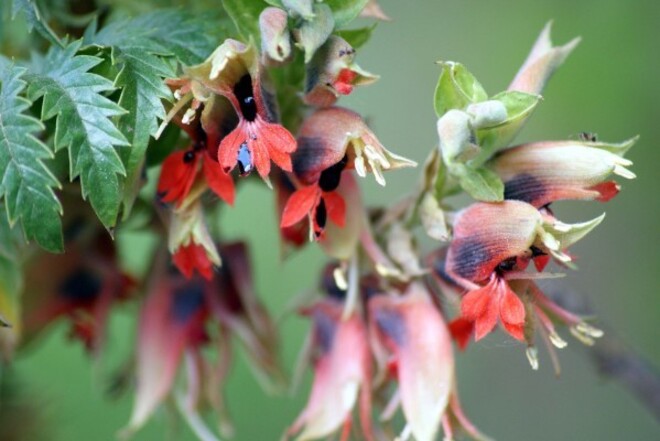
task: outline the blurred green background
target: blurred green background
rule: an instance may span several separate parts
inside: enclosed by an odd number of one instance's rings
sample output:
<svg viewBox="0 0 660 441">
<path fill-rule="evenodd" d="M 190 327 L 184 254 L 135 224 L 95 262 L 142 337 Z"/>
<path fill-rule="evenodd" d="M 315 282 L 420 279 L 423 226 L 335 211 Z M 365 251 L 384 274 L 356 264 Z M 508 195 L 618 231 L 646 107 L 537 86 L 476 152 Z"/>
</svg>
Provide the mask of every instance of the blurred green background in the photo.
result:
<svg viewBox="0 0 660 441">
<path fill-rule="evenodd" d="M 401 1 L 380 1 L 394 21 L 378 25 L 372 40 L 359 53 L 358 63 L 364 68 L 383 76 L 375 85 L 359 89 L 341 102 L 368 117 L 382 142 L 392 150 L 419 161 L 436 145 L 435 116 L 430 102 L 439 70 L 434 60 L 462 61 L 492 94 L 506 88 L 546 21 L 554 20 L 553 40 L 560 45 L 579 34 L 584 39 L 545 89 L 545 99 L 517 141 L 574 138 L 582 131 L 596 132 L 601 140 L 618 142 L 638 133 L 642 138 L 629 154 L 639 179 L 623 182 L 623 193 L 605 206 L 598 203 L 559 205 L 557 214 L 563 221 L 587 220 L 607 209 L 607 220 L 573 251 L 580 257 L 580 269 L 561 282 L 577 296 L 586 297 L 601 319 L 633 350 L 660 366 L 660 221 L 660 149 L 657 142 L 660 137 L 660 7 L 657 1 L 592 0 L 539 2 L 499 0 L 451 0 Z M 577 341 L 564 333 L 570 345 L 560 352 L 563 374 L 557 380 L 542 349 L 540 371 L 531 371 L 521 346 L 499 332 L 457 356 L 459 389 L 466 412 L 484 432 L 499 440 L 660 440 L 660 426 L 647 411 L 618 384 L 600 378 Z M 131 396 L 112 401 L 104 398 L 104 370 L 92 366 L 79 344 L 68 344 L 65 325 L 59 324 L 40 343 L 19 355 L 13 370 L 26 398 L 35 400 L 43 439 L 62 441 L 83 440 L 109 440 L 129 420 Z M 289 372 L 309 324 L 285 311 L 295 298 L 315 285 L 324 257 L 314 245 L 280 264 L 273 199 L 266 187 L 255 182 L 242 187 L 235 209 L 225 212 L 221 228 L 227 238 L 247 237 L 251 243 L 258 290 L 266 304 L 281 321 L 283 363 Z M 257 384 L 242 357 L 237 357 L 227 387 L 227 400 L 237 428 L 237 441 L 277 440 L 305 403 L 309 379 L 295 396 L 266 397 Z M 130 350 L 134 334 L 136 307 L 124 307 L 113 316 L 108 364 L 112 365 Z M 387 188 L 382 190 L 369 180 L 362 185 L 371 204 L 390 204 L 416 183 L 417 172 L 407 170 L 389 175 Z M 163 409 L 135 440 L 194 440 L 185 424 L 171 423 Z"/>
</svg>

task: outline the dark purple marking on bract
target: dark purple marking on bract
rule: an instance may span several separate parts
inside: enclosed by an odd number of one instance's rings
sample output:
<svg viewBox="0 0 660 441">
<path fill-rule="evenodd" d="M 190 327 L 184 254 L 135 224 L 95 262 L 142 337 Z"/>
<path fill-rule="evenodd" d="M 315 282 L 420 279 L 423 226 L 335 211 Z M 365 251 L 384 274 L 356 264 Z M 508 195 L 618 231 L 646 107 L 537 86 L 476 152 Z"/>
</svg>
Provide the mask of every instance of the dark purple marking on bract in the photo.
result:
<svg viewBox="0 0 660 441">
<path fill-rule="evenodd" d="M 84 268 L 79 268 L 72 273 L 59 285 L 58 290 L 59 295 L 70 301 L 81 302 L 87 302 L 95 300 L 101 292 L 102 286 L 102 281 L 98 276 L 88 269 Z"/>
<path fill-rule="evenodd" d="M 452 247 L 454 266 L 452 269 L 453 272 L 462 278 L 472 280 L 478 273 L 481 266 L 486 262 L 491 261 L 491 253 L 486 245 L 477 239 L 470 238 L 466 238 L 459 241 L 454 241 Z"/>
<path fill-rule="evenodd" d="M 396 345 L 400 347 L 405 345 L 406 337 L 406 327 L 403 318 L 398 312 L 387 309 L 378 309 L 375 313 L 376 324 L 384 334 L 392 340 Z"/>
<path fill-rule="evenodd" d="M 446 259 L 436 258 L 433 263 L 433 270 L 436 275 L 442 280 L 446 283 L 452 285 L 456 285 L 456 283 L 452 277 L 447 273 L 446 268 Z"/>
<path fill-rule="evenodd" d="M 257 109 L 253 89 L 252 80 L 249 74 L 245 74 L 234 87 L 233 91 L 239 103 L 240 109 L 244 119 L 250 122 L 255 121 L 257 114 Z"/>
<path fill-rule="evenodd" d="M 543 199 L 547 192 L 546 185 L 540 180 L 528 174 L 521 174 L 514 177 L 505 183 L 504 194 L 504 199 L 509 200 L 517 200 L 530 203 Z"/>
<path fill-rule="evenodd" d="M 330 352 L 334 343 L 337 325 L 336 321 L 323 312 L 318 311 L 314 313 L 314 328 L 315 342 L 324 354 Z"/>
<path fill-rule="evenodd" d="M 204 303 L 204 286 L 202 282 L 198 281 L 193 281 L 187 283 L 183 286 L 175 290 L 173 294 L 172 313 L 174 320 L 180 323 L 186 323 L 194 314 L 200 310 Z"/>
<path fill-rule="evenodd" d="M 306 178 L 306 175 L 311 171 L 319 168 L 317 164 L 321 163 L 326 152 L 326 150 L 323 146 L 322 139 L 318 137 L 300 137 L 298 140 L 298 146 L 295 152 L 291 155 L 292 161 L 293 171 L 296 176 L 302 179 Z"/>
</svg>

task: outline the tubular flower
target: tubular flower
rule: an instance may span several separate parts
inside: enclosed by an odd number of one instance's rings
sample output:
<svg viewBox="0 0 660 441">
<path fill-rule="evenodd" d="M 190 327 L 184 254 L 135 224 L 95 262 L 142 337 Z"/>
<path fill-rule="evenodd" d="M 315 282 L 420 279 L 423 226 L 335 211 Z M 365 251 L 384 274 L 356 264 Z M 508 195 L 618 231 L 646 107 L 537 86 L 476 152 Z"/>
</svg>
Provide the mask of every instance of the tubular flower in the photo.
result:
<svg viewBox="0 0 660 441">
<path fill-rule="evenodd" d="M 259 20 L 259 26 L 261 37 L 262 62 L 266 65 L 280 65 L 290 60 L 292 56 L 291 43 L 288 27 L 288 16 L 285 10 L 274 7 L 267 7 L 260 13 Z"/>
<path fill-rule="evenodd" d="M 491 161 L 490 166 L 502 179 L 505 185 L 504 195 L 505 199 L 513 199 L 527 202 L 537 207 L 541 207 L 553 201 L 569 199 L 607 201 L 617 194 L 620 187 L 615 181 L 607 179 L 612 173 L 630 180 L 636 176 L 626 168 L 633 163 L 621 156 L 631 147 L 635 139 L 617 145 L 611 145 L 594 142 L 563 141 L 559 142 L 542 142 L 522 145 L 503 151 Z"/>
<path fill-rule="evenodd" d="M 224 262 L 218 274 L 211 283 L 212 289 L 208 290 L 208 302 L 211 313 L 228 332 L 235 335 L 244 345 L 248 355 L 252 361 L 252 366 L 260 373 L 259 380 L 269 380 L 269 387 L 281 387 L 283 379 L 277 359 L 278 341 L 276 329 L 265 308 L 259 301 L 254 289 L 248 246 L 241 241 L 220 246 L 220 253 Z"/>
<path fill-rule="evenodd" d="M 80 340 L 90 353 L 98 354 L 104 341 L 106 325 L 113 303 L 126 300 L 135 284 L 132 278 L 122 273 L 115 262 L 114 249 L 107 236 L 99 235 L 88 248 L 81 244 L 70 244 L 66 254 L 58 255 L 44 253 L 32 262 L 27 271 L 23 315 L 23 340 L 28 341 L 55 320 L 66 316 L 71 322 L 70 337 Z"/>
<path fill-rule="evenodd" d="M 344 308 L 343 302 L 333 299 L 325 299 L 303 310 L 303 314 L 311 317 L 314 323 L 311 338 L 313 353 L 314 380 L 311 393 L 307 405 L 288 431 L 289 436 L 300 433 L 296 440 L 301 441 L 326 437 L 340 429 L 343 425 L 342 439 L 348 439 L 351 426 L 351 413 L 359 398 L 360 420 L 365 439 L 374 440 L 371 425 L 371 393 L 370 388 L 371 362 L 367 337 L 367 331 L 361 317 L 355 312 L 345 319 L 341 319 Z"/>
<path fill-rule="evenodd" d="M 304 222 L 300 222 L 284 227 L 280 227 L 280 235 L 282 242 L 284 252 L 286 253 L 286 247 L 289 245 L 294 248 L 299 248 L 308 242 L 309 234 L 309 224 Z M 287 202 L 296 191 L 296 187 L 289 177 L 284 173 L 277 170 L 274 174 L 273 184 L 276 191 L 276 212 L 278 217 L 281 216 L 286 206 Z"/>
<path fill-rule="evenodd" d="M 378 140 L 363 120 L 357 113 L 341 107 L 331 107 L 317 110 L 304 121 L 299 132 L 298 142 L 299 146 L 293 157 L 293 166 L 295 174 L 303 184 L 311 184 L 319 181 L 323 172 L 341 162 L 346 160 L 345 168 L 355 170 L 360 177 L 365 177 L 367 172 L 372 172 L 379 184 L 385 185 L 385 180 L 381 171 L 416 166 L 415 162 L 402 157 L 388 151 Z"/>
<path fill-rule="evenodd" d="M 205 186 L 209 188 L 221 199 L 233 206 L 235 194 L 234 184 L 231 176 L 224 172 L 216 160 L 205 151 L 194 145 L 184 151 L 178 151 L 171 154 L 164 160 L 162 167 L 157 189 L 162 201 L 168 203 L 175 203 L 176 207 L 180 207 L 189 195 L 194 184 L 199 180 L 203 180 Z"/>
<path fill-rule="evenodd" d="M 192 80 L 192 91 L 196 98 L 202 102 L 208 99 L 213 93 L 225 96 L 230 101 L 238 115 L 239 119 L 237 127 L 221 140 L 218 150 L 218 161 L 226 173 L 238 166 L 240 176 L 248 175 L 255 167 L 261 178 L 266 178 L 270 172 L 271 160 L 285 171 L 292 171 L 290 154 L 297 149 L 295 138 L 283 127 L 275 122 L 277 118 L 272 95 L 265 87 L 255 49 L 252 45 L 246 45 L 236 40 L 228 39 L 202 64 L 184 69 L 185 75 Z"/>
<path fill-rule="evenodd" d="M 126 431 L 130 433 L 140 428 L 172 390 L 179 366 L 186 350 L 196 350 L 209 340 L 203 325 L 208 313 L 204 300 L 204 281 L 198 277 L 188 281 L 177 275 L 170 274 L 160 277 L 155 283 L 144 304 L 139 318 L 136 366 L 137 388 L 132 416 Z"/>
<path fill-rule="evenodd" d="M 281 228 L 289 228 L 301 221 L 305 216 L 309 217 L 311 228 L 315 238 L 319 238 L 325 229 L 328 218 L 340 227 L 344 226 L 346 209 L 344 200 L 336 191 L 340 184 L 343 171 L 347 162 L 346 155 L 342 160 L 322 172 L 317 183 L 306 187 L 302 187 L 291 194 L 282 212 Z"/>
<path fill-rule="evenodd" d="M 349 95 L 353 90 L 355 86 L 371 84 L 376 81 L 379 77 L 363 70 L 354 62 L 355 54 L 355 49 L 343 39 L 337 36 L 330 36 L 328 40 L 316 51 L 306 70 L 304 103 L 320 107 L 325 107 L 333 105 L 340 95 Z"/>
<path fill-rule="evenodd" d="M 525 340 L 526 313 L 524 304 L 519 296 L 525 294 L 532 277 L 523 272 L 531 260 L 540 272 L 544 269 L 551 255 L 561 262 L 568 262 L 572 259 L 563 250 L 581 238 L 602 221 L 602 216 L 586 223 L 571 225 L 564 224 L 551 217 L 543 215 L 531 205 L 517 201 L 507 201 L 500 203 L 475 203 L 459 214 L 454 226 L 454 237 L 448 248 L 444 270 L 441 276 L 447 277 L 467 291 L 461 302 L 461 317 L 474 325 L 475 339 L 479 340 L 492 331 L 499 320 L 509 334 L 519 340 Z M 509 281 L 522 278 L 527 283 L 519 286 L 523 292 L 515 293 Z"/>
<path fill-rule="evenodd" d="M 204 219 L 202 207 L 200 201 L 196 200 L 193 204 L 172 212 L 172 218 L 169 228 L 168 246 L 174 263 L 179 270 L 189 279 L 196 270 L 207 279 L 212 279 L 214 266 L 219 266 L 221 261 L 216 248 L 208 232 Z"/>
<path fill-rule="evenodd" d="M 410 430 L 417 441 L 432 441 L 439 430 L 441 419 L 448 404 L 454 381 L 454 366 L 451 342 L 447 326 L 423 285 L 413 282 L 403 295 L 386 294 L 371 297 L 368 304 L 372 338 L 390 357 L 388 364 L 389 369 L 394 372 L 399 385 L 398 395 Z"/>
<path fill-rule="evenodd" d="M 186 377 L 182 394 L 175 394 L 179 400 L 179 407 L 186 417 L 199 419 L 198 412 L 208 404 L 221 415 L 220 431 L 227 434 L 230 430 L 225 413 L 221 390 L 232 359 L 231 343 L 233 334 L 243 343 L 255 367 L 262 375 L 258 378 L 282 381 L 276 355 L 277 347 L 277 335 L 274 325 L 254 293 L 248 251 L 245 243 L 238 242 L 218 247 L 227 263 L 211 281 L 197 276 L 187 279 L 174 271 L 167 271 L 163 264 L 158 269 L 140 315 L 136 365 L 137 387 L 133 413 L 125 434 L 130 434 L 141 427 L 160 404 L 174 392 L 177 372 L 185 365 Z M 217 347 L 217 360 L 208 360 L 202 348 Z M 207 332 L 216 326 L 219 332 Z"/>
</svg>

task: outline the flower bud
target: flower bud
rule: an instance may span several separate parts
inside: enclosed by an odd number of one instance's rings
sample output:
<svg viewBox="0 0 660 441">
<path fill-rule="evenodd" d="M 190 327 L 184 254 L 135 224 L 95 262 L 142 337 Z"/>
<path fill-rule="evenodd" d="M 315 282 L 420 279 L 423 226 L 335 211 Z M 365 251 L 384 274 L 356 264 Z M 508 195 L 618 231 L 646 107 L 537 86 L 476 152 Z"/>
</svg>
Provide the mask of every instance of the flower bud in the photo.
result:
<svg viewBox="0 0 660 441">
<path fill-rule="evenodd" d="M 286 12 L 278 8 L 272 7 L 267 7 L 261 13 L 259 17 L 259 26 L 261 34 L 261 47 L 264 64 L 269 65 L 278 65 L 283 63 L 290 59 L 292 53 L 290 37 L 287 25 L 288 16 Z"/>
</svg>

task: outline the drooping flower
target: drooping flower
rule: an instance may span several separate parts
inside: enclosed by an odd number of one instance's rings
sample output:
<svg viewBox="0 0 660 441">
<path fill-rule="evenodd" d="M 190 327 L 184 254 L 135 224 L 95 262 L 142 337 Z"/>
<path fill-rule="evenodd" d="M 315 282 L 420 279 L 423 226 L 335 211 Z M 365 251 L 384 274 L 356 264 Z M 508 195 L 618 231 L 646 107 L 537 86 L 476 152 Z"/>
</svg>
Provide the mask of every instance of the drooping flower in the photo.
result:
<svg viewBox="0 0 660 441">
<path fill-rule="evenodd" d="M 379 184 L 386 185 L 382 170 L 392 170 L 404 167 L 416 166 L 415 162 L 390 152 L 381 144 L 360 116 L 351 110 L 339 107 L 331 107 L 317 110 L 304 121 L 299 131 L 298 143 L 299 147 L 293 155 L 293 169 L 300 182 L 307 185 L 319 182 L 322 172 L 346 160 L 345 169 L 355 170 L 360 177 L 365 177 L 367 172 L 372 172 Z"/>
<path fill-rule="evenodd" d="M 374 439 L 371 427 L 371 364 L 366 327 L 360 315 L 355 312 L 348 318 L 342 319 L 344 303 L 336 299 L 326 299 L 304 309 L 303 313 L 312 318 L 314 323 L 311 338 L 313 354 L 314 381 L 307 405 L 288 431 L 289 436 L 299 433 L 297 439 L 302 441 L 326 437 L 343 428 L 342 439 L 347 439 L 351 426 L 351 414 L 359 399 L 359 413 L 364 438 L 370 441 Z"/>
<path fill-rule="evenodd" d="M 316 239 L 320 237 L 326 226 L 328 218 L 338 226 L 343 227 L 345 222 L 345 213 L 346 209 L 344 200 L 336 190 L 340 185 L 343 172 L 347 162 L 347 156 L 340 161 L 322 172 L 317 183 L 300 188 L 291 194 L 282 212 L 281 228 L 290 228 L 307 216 L 310 221 L 310 225 Z"/>
<path fill-rule="evenodd" d="M 220 246 L 220 252 L 223 262 L 218 274 L 211 283 L 212 289 L 208 290 L 208 302 L 211 313 L 224 328 L 244 345 L 247 354 L 251 360 L 252 368 L 259 373 L 258 378 L 265 385 L 272 389 L 276 389 L 282 387 L 283 377 L 279 365 L 277 356 L 278 344 L 278 337 L 275 325 L 269 316 L 265 308 L 259 301 L 254 288 L 250 256 L 248 246 L 243 242 L 234 242 Z"/>
<path fill-rule="evenodd" d="M 45 253 L 36 258 L 28 267 L 23 302 L 22 339 L 24 343 L 28 342 L 47 326 L 56 320 L 65 317 L 71 321 L 70 337 L 80 340 L 91 354 L 97 355 L 105 340 L 106 323 L 114 303 L 127 299 L 136 282 L 120 270 L 115 259 L 114 245 L 104 231 L 89 241 L 67 244 L 67 254 L 57 255 Z"/>
<path fill-rule="evenodd" d="M 441 420 L 448 404 L 454 381 L 454 363 L 450 337 L 446 324 L 423 285 L 413 282 L 402 295 L 390 294 L 372 296 L 369 301 L 370 330 L 373 342 L 389 355 L 388 368 L 393 372 L 399 384 L 398 393 L 406 420 L 415 439 L 421 441 L 432 441 L 439 430 Z"/>
<path fill-rule="evenodd" d="M 189 205 L 185 205 L 176 210 L 172 211 L 169 232 L 168 245 L 174 264 L 189 279 L 196 270 L 207 279 L 212 279 L 213 268 L 221 264 L 220 256 L 207 229 L 201 203 L 197 198 Z"/>
<path fill-rule="evenodd" d="M 355 86 L 372 84 L 380 77 L 363 70 L 354 62 L 355 51 L 351 45 L 339 36 L 331 36 L 315 53 L 306 70 L 304 102 L 313 106 L 326 107 L 333 105 L 340 95 L 349 95 L 353 90 Z"/>
<path fill-rule="evenodd" d="M 309 241 L 309 223 L 305 222 L 300 222 L 284 227 L 280 227 L 280 236 L 282 241 L 283 249 L 285 255 L 289 245 L 294 248 L 299 248 Z M 276 194 L 276 214 L 280 218 L 286 206 L 287 202 L 296 191 L 296 187 L 290 178 L 284 173 L 276 170 L 273 174 L 274 179 L 272 181 Z"/>
<path fill-rule="evenodd" d="M 271 160 L 284 170 L 288 171 L 292 170 L 290 154 L 296 150 L 296 141 L 290 133 L 277 122 L 277 114 L 272 93 L 266 89 L 265 81 L 254 47 L 229 38 L 218 47 L 204 63 L 184 69 L 184 73 L 192 82 L 191 90 L 197 99 L 204 102 L 214 93 L 225 96 L 230 101 L 239 117 L 238 126 L 220 141 L 218 152 L 218 161 L 226 173 L 238 166 L 240 175 L 248 175 L 255 167 L 261 178 L 266 178 L 270 172 Z"/>
<path fill-rule="evenodd" d="M 163 163 L 157 189 L 162 201 L 168 203 L 175 203 L 177 207 L 184 203 L 196 181 L 200 180 L 220 198 L 229 204 L 233 205 L 235 194 L 234 184 L 231 176 L 224 172 L 216 160 L 209 155 L 207 151 L 197 149 L 193 146 L 183 151 L 177 151 L 169 155 Z"/>
<path fill-rule="evenodd" d="M 536 207 L 541 207 L 555 201 L 568 199 L 577 200 L 591 200 L 596 199 L 603 202 L 607 201 L 617 194 L 620 187 L 614 180 L 606 180 L 612 173 L 630 180 L 636 176 L 626 168 L 633 163 L 621 156 L 635 143 L 633 139 L 618 145 L 581 141 L 540 142 L 517 146 L 503 151 L 490 162 L 490 166 L 502 179 L 505 185 L 504 195 L 505 199 L 513 199 L 527 202 Z"/>
<path fill-rule="evenodd" d="M 138 339 L 136 351 L 136 371 L 137 387 L 131 419 L 125 431 L 127 435 L 141 428 L 158 406 L 172 391 L 179 367 L 186 351 L 195 351 L 209 340 L 204 324 L 208 311 L 204 302 L 204 280 L 197 277 L 188 281 L 177 274 L 161 274 L 154 283 L 141 311 L 138 328 Z"/>
<path fill-rule="evenodd" d="M 226 434 L 230 432 L 230 424 L 225 414 L 222 389 L 232 358 L 232 337 L 236 336 L 244 345 L 254 367 L 260 373 L 259 380 L 272 380 L 278 386 L 282 376 L 276 358 L 277 334 L 271 320 L 254 293 L 248 252 L 245 244 L 238 242 L 218 247 L 227 264 L 210 281 L 197 276 L 187 279 L 175 271 L 167 270 L 163 264 L 154 270 L 151 287 L 142 309 L 139 322 L 136 361 L 137 388 L 132 416 L 124 434 L 129 435 L 139 429 L 167 397 L 173 396 L 187 419 L 202 421 L 198 414 L 210 405 L 220 416 L 220 431 Z M 186 376 L 181 389 L 177 391 L 176 376 L 185 367 Z M 206 356 L 207 350 L 215 347 L 218 353 L 216 357 Z M 190 425 L 193 430 L 200 430 L 200 424 Z"/>
<path fill-rule="evenodd" d="M 602 216 L 586 223 L 571 225 L 564 224 L 549 216 L 545 216 L 533 206 L 520 201 L 506 201 L 501 203 L 475 203 L 460 213 L 454 224 L 454 237 L 448 248 L 443 274 L 467 292 L 461 300 L 461 317 L 474 324 L 475 339 L 479 340 L 492 331 L 499 320 L 511 336 L 521 341 L 525 340 L 526 322 L 525 305 L 519 296 L 527 293 L 527 283 L 523 292 L 515 293 L 511 286 L 510 280 L 532 278 L 523 272 L 532 260 L 541 272 L 549 260 L 549 254 L 561 262 L 568 262 L 572 259 L 563 251 L 584 236 L 602 221 Z"/>
<path fill-rule="evenodd" d="M 290 60 L 292 55 L 291 44 L 291 40 L 288 28 L 288 14 L 284 10 L 274 7 L 267 7 L 259 14 L 259 26 L 261 37 L 262 62 L 266 65 L 280 65 Z"/>
</svg>

